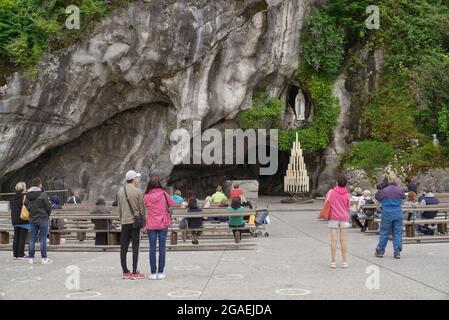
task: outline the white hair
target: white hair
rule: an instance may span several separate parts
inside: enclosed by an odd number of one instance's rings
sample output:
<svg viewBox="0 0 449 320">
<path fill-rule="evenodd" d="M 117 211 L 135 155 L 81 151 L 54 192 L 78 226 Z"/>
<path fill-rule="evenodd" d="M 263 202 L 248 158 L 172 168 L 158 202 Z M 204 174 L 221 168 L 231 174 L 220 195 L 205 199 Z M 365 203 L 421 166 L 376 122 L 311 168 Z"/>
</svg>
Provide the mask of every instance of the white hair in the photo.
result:
<svg viewBox="0 0 449 320">
<path fill-rule="evenodd" d="M 21 192 L 26 191 L 26 183 L 24 182 L 20 182 L 16 184 L 15 189 L 17 192 Z"/>
<path fill-rule="evenodd" d="M 398 178 L 397 177 L 395 174 L 390 174 L 388 177 L 388 182 L 391 183 L 397 183 Z"/>
</svg>

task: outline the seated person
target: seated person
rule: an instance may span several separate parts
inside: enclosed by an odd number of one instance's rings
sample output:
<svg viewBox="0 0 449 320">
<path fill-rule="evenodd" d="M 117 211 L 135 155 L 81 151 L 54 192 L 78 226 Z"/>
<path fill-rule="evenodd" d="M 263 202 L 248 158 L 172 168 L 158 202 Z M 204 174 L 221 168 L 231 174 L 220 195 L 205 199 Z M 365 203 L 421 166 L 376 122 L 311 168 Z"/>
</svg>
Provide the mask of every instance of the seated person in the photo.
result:
<svg viewBox="0 0 449 320">
<path fill-rule="evenodd" d="M 60 230 L 64 228 L 64 220 L 62 219 L 51 219 L 50 222 L 50 229 L 53 230 Z M 57 210 L 62 209 L 60 197 L 57 195 L 53 195 L 50 197 L 51 207 L 51 208 Z"/>
<path fill-rule="evenodd" d="M 241 205 L 241 201 L 240 197 L 234 197 L 236 198 L 232 198 L 231 204 L 228 208 L 229 213 L 242 212 L 246 209 Z M 245 222 L 243 216 L 233 216 L 229 217 L 229 226 L 232 228 L 240 228 L 245 226 Z M 234 236 L 236 231 L 237 230 L 233 230 Z"/>
<path fill-rule="evenodd" d="M 425 190 L 425 195 L 421 196 L 418 200 L 418 202 L 422 205 L 435 205 L 439 204 L 439 201 L 435 196 L 431 190 Z M 429 224 L 425 224 L 424 226 L 420 225 L 417 225 L 417 230 L 422 233 L 426 235 L 433 235 L 434 233 L 434 229 L 436 229 L 436 227 L 433 223 L 430 228 Z M 423 219 L 433 219 L 437 216 L 438 212 L 438 210 L 434 211 L 424 211 L 420 214 L 420 218 Z"/>
<path fill-rule="evenodd" d="M 53 209 L 57 209 L 55 210 L 62 209 L 61 202 L 61 200 L 59 196 L 57 195 L 53 195 L 50 197 L 51 207 Z"/>
<path fill-rule="evenodd" d="M 216 203 L 220 203 L 224 200 L 228 200 L 228 199 L 224 193 L 223 194 L 222 188 L 221 186 L 217 186 L 216 191 L 211 197 L 212 198 L 212 202 Z"/>
<path fill-rule="evenodd" d="M 227 207 L 229 206 L 228 204 L 228 200 L 226 199 L 224 199 L 220 202 L 219 207 Z"/>
<path fill-rule="evenodd" d="M 363 227 L 360 223 L 356 218 L 359 211 L 359 206 L 358 208 L 359 201 L 362 197 L 362 189 L 359 187 L 355 187 L 352 193 L 351 192 L 350 205 L 350 216 L 352 221 L 356 223 L 359 227 Z"/>
<path fill-rule="evenodd" d="M 439 204 L 439 200 L 434 196 L 433 192 L 429 191 L 427 191 L 424 196 L 421 196 L 418 201 L 421 205 L 435 205 Z M 421 218 L 426 219 L 434 219 L 439 211 L 423 211 L 421 215 Z"/>
<path fill-rule="evenodd" d="M 180 190 L 176 190 L 173 196 L 172 195 L 172 199 L 176 202 L 174 203 L 179 204 L 183 202 L 184 201 L 184 197 L 183 199 L 182 194 Z"/>
<path fill-rule="evenodd" d="M 375 205 L 377 202 L 369 190 L 364 190 L 362 193 L 362 197 L 360 197 L 357 207 L 358 207 L 358 213 L 362 213 L 365 219 L 363 224 L 361 223 L 359 215 L 357 213 L 354 217 L 354 219 L 359 227 L 360 227 L 362 232 L 365 232 L 368 225 L 368 221 L 373 219 L 377 209 L 370 209 L 368 208 L 364 209 L 360 208 L 364 205 Z"/>
<path fill-rule="evenodd" d="M 211 196 L 207 196 L 205 199 L 203 206 L 203 208 L 210 208 L 212 200 Z"/>
<path fill-rule="evenodd" d="M 228 216 L 221 216 L 219 217 L 215 217 L 214 216 L 213 221 L 226 222 L 228 221 Z M 219 205 L 220 208 L 226 208 L 230 205 L 228 205 L 228 200 L 223 199 Z"/>
<path fill-rule="evenodd" d="M 80 198 L 80 193 L 81 192 L 77 191 L 75 192 L 68 198 L 67 203 L 72 204 L 81 204 L 82 202 Z"/>
<path fill-rule="evenodd" d="M 235 182 L 233 190 L 230 191 L 230 197 L 231 199 L 235 197 L 238 197 L 244 194 L 242 190 L 239 188 L 239 184 Z"/>
<path fill-rule="evenodd" d="M 189 229 L 195 229 L 202 228 L 203 226 L 203 217 L 199 217 L 197 218 L 187 218 L 186 221 L 187 225 Z M 198 203 L 196 198 L 194 197 L 193 197 L 189 199 L 187 212 L 191 213 L 192 212 L 202 212 L 202 209 L 198 207 Z M 199 244 L 198 239 L 201 233 L 201 231 L 192 231 L 192 244 L 197 245 Z"/>
<path fill-rule="evenodd" d="M 407 195 L 406 201 L 403 204 L 404 207 L 416 207 L 418 204 L 417 198 L 417 194 L 415 192 L 411 191 L 409 191 Z M 403 212 L 405 220 L 410 221 L 413 216 L 413 212 L 407 212 L 405 209 Z"/>
<path fill-rule="evenodd" d="M 106 215 L 110 214 L 110 210 L 106 206 L 104 197 L 99 197 L 96 201 L 96 205 L 94 209 L 89 214 L 96 215 Z M 90 219 L 94 225 L 94 230 L 111 230 L 115 228 L 112 224 L 112 219 Z M 108 245 L 107 232 L 96 232 L 95 245 Z"/>
</svg>

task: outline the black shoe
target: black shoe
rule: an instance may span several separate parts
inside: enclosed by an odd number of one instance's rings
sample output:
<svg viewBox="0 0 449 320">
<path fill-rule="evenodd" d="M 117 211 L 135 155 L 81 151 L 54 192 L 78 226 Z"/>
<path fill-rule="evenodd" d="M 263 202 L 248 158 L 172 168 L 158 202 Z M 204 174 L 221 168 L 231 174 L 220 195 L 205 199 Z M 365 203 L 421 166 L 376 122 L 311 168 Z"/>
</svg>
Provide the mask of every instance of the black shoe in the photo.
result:
<svg viewBox="0 0 449 320">
<path fill-rule="evenodd" d="M 376 249 L 375 254 L 375 256 L 379 258 L 383 258 L 383 254 L 379 253 Z"/>
<path fill-rule="evenodd" d="M 192 244 L 197 245 L 199 244 L 198 240 L 192 240 Z"/>
<path fill-rule="evenodd" d="M 400 253 L 394 253 L 394 258 L 396 259 L 400 259 Z"/>
<path fill-rule="evenodd" d="M 361 232 L 365 232 L 366 230 L 365 226 L 364 228 L 363 226 L 361 229 Z"/>
</svg>

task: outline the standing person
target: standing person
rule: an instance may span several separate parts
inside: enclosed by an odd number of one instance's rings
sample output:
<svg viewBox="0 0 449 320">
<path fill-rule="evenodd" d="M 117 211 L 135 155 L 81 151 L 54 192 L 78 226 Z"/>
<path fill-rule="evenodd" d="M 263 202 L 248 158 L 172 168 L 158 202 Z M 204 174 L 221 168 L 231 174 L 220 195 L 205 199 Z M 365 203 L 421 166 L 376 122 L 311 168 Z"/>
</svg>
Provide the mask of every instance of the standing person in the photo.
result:
<svg viewBox="0 0 449 320">
<path fill-rule="evenodd" d="M 412 181 L 408 176 L 405 180 L 406 184 L 406 185 L 408 192 L 414 192 L 416 195 L 418 192 L 417 185 L 414 183 Z"/>
<path fill-rule="evenodd" d="M 204 218 L 201 217 L 197 218 L 187 218 L 186 221 L 187 225 L 189 229 L 199 229 L 203 227 L 203 219 Z M 197 198 L 193 197 L 189 199 L 187 212 L 191 213 L 194 212 L 202 212 L 202 208 L 199 208 Z M 192 244 L 197 245 L 199 244 L 198 239 L 201 234 L 201 231 L 192 231 Z"/>
<path fill-rule="evenodd" d="M 48 264 L 47 252 L 46 248 L 47 244 L 47 235 L 49 227 L 49 218 L 52 211 L 50 201 L 46 193 L 42 191 L 42 181 L 38 178 L 34 178 L 32 182 L 32 186 L 27 192 L 25 204 L 29 212 L 29 217 L 31 233 L 29 241 L 29 263 L 34 264 L 36 238 L 39 232 L 41 260 L 41 264 Z"/>
<path fill-rule="evenodd" d="M 94 209 L 90 213 L 93 215 L 110 215 L 110 210 L 106 206 L 105 198 L 101 195 L 96 201 L 96 205 Z M 109 230 L 113 229 L 112 219 L 90 219 L 94 225 L 94 230 Z M 96 232 L 95 241 L 95 245 L 108 245 L 108 232 Z"/>
<path fill-rule="evenodd" d="M 381 258 L 383 257 L 388 241 L 388 236 L 391 231 L 392 233 L 394 252 L 394 259 L 400 259 L 400 254 L 402 250 L 403 215 L 401 206 L 402 204 L 402 200 L 406 197 L 403 189 L 397 185 L 397 177 L 392 174 L 388 177 L 388 185 L 376 193 L 375 198 L 381 203 L 382 213 L 380 227 L 380 233 L 379 242 L 375 251 L 375 256 Z"/>
<path fill-rule="evenodd" d="M 149 179 L 144 200 L 147 210 L 147 219 L 145 228 L 148 234 L 150 248 L 149 252 L 150 270 L 149 280 L 154 280 L 158 279 L 161 280 L 167 278 L 164 273 L 166 253 L 166 241 L 168 229 L 172 222 L 170 217 L 169 208 L 175 205 L 174 201 L 166 191 L 162 187 L 160 179 L 154 176 Z M 158 265 L 156 265 L 156 252 L 157 240 L 159 240 L 159 258 Z"/>
<path fill-rule="evenodd" d="M 346 177 L 342 176 L 337 179 L 337 185 L 326 194 L 326 199 L 331 205 L 329 220 L 329 225 L 331 237 L 331 260 L 330 268 L 336 268 L 336 256 L 338 237 L 340 241 L 342 257 L 342 268 L 347 268 L 350 266 L 347 262 L 347 228 L 350 226 L 349 221 L 350 195 L 346 189 L 347 181 Z"/>
<path fill-rule="evenodd" d="M 22 260 L 27 258 L 25 255 L 25 248 L 26 238 L 30 229 L 30 225 L 28 220 L 21 219 L 21 215 L 24 205 L 26 194 L 26 186 L 25 182 L 19 182 L 15 187 L 16 193 L 15 197 L 11 202 L 11 219 L 14 230 L 13 253 L 14 259 Z"/>
<path fill-rule="evenodd" d="M 123 279 L 130 279 L 135 280 L 144 278 L 144 275 L 137 271 L 140 240 L 140 227 L 133 226 L 137 218 L 145 219 L 145 209 L 142 192 L 137 188 L 138 178 L 142 175 L 131 170 L 126 173 L 126 184 L 117 192 L 117 200 L 119 217 L 121 225 L 121 238 L 120 236 L 121 250 L 120 256 L 123 275 Z M 132 274 L 127 267 L 127 255 L 130 242 L 132 242 L 133 264 Z"/>
<path fill-rule="evenodd" d="M 216 191 L 211 197 L 212 197 L 212 202 L 216 203 L 220 203 L 224 200 L 228 200 L 228 199 L 225 194 L 224 194 L 222 190 L 222 186 L 217 186 Z"/>
</svg>

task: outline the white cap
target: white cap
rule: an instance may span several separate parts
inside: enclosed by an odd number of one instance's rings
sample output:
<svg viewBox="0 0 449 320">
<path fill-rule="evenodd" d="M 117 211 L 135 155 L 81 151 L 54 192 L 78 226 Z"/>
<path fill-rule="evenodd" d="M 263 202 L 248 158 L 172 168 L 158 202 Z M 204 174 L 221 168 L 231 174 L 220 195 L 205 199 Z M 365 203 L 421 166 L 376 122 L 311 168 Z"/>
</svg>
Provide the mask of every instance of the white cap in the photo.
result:
<svg viewBox="0 0 449 320">
<path fill-rule="evenodd" d="M 140 177 L 141 175 L 141 174 L 134 171 L 135 170 L 131 170 L 126 173 L 126 181 L 132 180 L 136 178 L 136 177 Z"/>
</svg>

